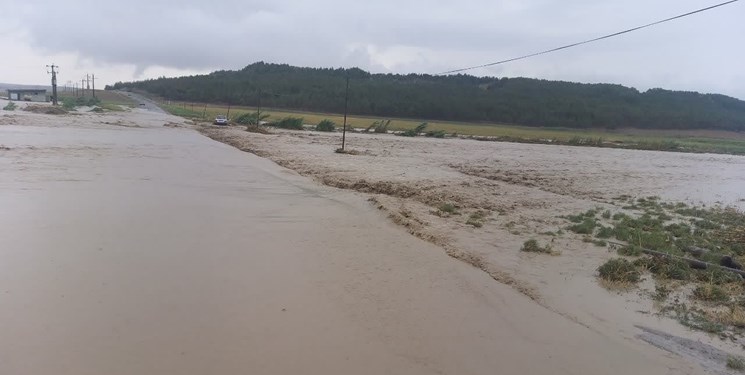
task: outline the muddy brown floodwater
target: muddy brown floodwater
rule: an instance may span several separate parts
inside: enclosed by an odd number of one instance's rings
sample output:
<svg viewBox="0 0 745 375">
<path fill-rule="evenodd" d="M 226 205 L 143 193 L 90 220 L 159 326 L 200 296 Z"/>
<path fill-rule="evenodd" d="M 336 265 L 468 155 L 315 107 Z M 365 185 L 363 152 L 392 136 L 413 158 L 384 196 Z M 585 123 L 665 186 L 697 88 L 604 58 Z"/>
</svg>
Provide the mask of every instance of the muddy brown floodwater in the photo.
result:
<svg viewBox="0 0 745 375">
<path fill-rule="evenodd" d="M 370 374 L 393 373 L 420 374 L 697 374 L 702 370 L 693 361 L 609 330 L 598 329 L 545 302 L 539 303 L 479 269 L 448 256 L 439 246 L 411 235 L 366 200 L 371 195 L 324 186 L 264 159 L 203 136 L 176 117 L 136 109 L 126 113 L 53 116 L 22 113 L 0 116 L 0 343 L 0 373 L 14 375 L 249 374 Z"/>
</svg>

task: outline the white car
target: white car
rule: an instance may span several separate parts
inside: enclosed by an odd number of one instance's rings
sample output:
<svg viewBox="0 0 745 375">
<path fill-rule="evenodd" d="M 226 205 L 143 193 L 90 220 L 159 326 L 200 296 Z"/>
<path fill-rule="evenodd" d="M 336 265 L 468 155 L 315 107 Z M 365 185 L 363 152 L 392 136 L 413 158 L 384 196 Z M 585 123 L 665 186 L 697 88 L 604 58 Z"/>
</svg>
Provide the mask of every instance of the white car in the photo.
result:
<svg viewBox="0 0 745 375">
<path fill-rule="evenodd" d="M 224 115 L 219 115 L 215 117 L 214 124 L 216 125 L 228 125 L 228 118 Z"/>
</svg>

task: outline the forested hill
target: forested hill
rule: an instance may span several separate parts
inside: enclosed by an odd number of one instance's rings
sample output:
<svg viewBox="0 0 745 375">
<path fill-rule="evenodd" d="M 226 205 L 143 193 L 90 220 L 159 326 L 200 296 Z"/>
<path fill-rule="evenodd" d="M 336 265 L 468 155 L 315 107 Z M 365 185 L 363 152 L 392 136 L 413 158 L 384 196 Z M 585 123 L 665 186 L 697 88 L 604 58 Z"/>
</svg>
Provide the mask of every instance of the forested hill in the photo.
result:
<svg viewBox="0 0 745 375">
<path fill-rule="evenodd" d="M 745 102 L 723 95 L 653 89 L 643 92 L 619 85 L 607 84 L 588 84 L 520 78 L 477 77 L 466 75 L 452 76 L 373 74 L 357 69 L 350 70 L 349 109 L 350 114 L 438 120 L 452 120 L 508 123 L 525 125 L 585 128 L 618 128 L 623 127 L 677 129 L 706 129 L 745 130 Z M 261 106 L 336 113 L 343 113 L 346 70 L 340 69 L 302 68 L 276 64 L 256 63 L 237 71 L 219 71 L 206 75 L 172 78 L 164 78 L 128 83 L 118 83 L 106 89 L 139 89 L 171 100 L 256 106 L 261 91 Z"/>
</svg>

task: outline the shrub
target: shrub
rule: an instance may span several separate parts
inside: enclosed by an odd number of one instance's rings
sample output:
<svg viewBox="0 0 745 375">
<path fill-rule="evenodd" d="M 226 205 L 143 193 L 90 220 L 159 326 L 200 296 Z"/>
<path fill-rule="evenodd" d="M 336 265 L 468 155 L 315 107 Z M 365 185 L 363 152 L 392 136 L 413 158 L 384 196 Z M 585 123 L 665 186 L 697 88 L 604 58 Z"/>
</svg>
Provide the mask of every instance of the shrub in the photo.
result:
<svg viewBox="0 0 745 375">
<path fill-rule="evenodd" d="M 630 262 L 625 259 L 619 258 L 615 258 L 609 260 L 598 268 L 599 277 L 607 281 L 622 283 L 637 283 L 640 279 L 641 275 L 637 268 Z"/>
<path fill-rule="evenodd" d="M 325 119 L 320 122 L 319 123 L 315 128 L 316 131 L 329 132 L 334 132 L 336 129 L 336 125 L 333 121 L 326 119 Z"/>
<path fill-rule="evenodd" d="M 597 224 L 596 223 L 595 219 L 587 218 L 580 223 L 573 225 L 567 228 L 572 231 L 579 234 L 592 234 Z"/>
<path fill-rule="evenodd" d="M 299 117 L 286 117 L 272 124 L 274 126 L 279 128 L 295 130 L 303 130 L 303 118 Z"/>
<path fill-rule="evenodd" d="M 520 250 L 526 252 L 548 253 L 552 253 L 551 245 L 541 246 L 536 239 L 530 239 L 525 241 L 523 245 Z"/>
<path fill-rule="evenodd" d="M 601 226 L 596 235 L 596 237 L 603 239 L 605 239 L 609 238 L 613 236 L 614 232 L 613 228 L 609 227 Z"/>
<path fill-rule="evenodd" d="M 66 110 L 73 110 L 77 105 L 77 100 L 74 98 L 70 97 L 66 97 L 62 99 L 62 107 Z"/>
<path fill-rule="evenodd" d="M 611 218 L 611 214 L 610 210 L 607 210 L 603 212 L 602 217 L 602 218 L 606 219 L 610 219 Z"/>
<path fill-rule="evenodd" d="M 417 136 L 425 130 L 428 125 L 429 124 L 425 122 L 420 124 L 413 129 L 408 129 L 401 133 L 399 133 L 399 135 L 409 137 L 413 137 Z"/>
<path fill-rule="evenodd" d="M 4 107 L 3 106 L 3 110 L 10 111 L 14 111 L 16 108 L 17 107 L 15 103 L 11 101 Z"/>
<path fill-rule="evenodd" d="M 626 214 L 620 212 L 613 215 L 612 218 L 615 221 L 617 221 L 628 218 L 630 217 Z"/>
<path fill-rule="evenodd" d="M 381 121 L 376 121 L 372 123 L 369 127 L 365 129 L 365 132 L 370 132 L 371 129 L 375 133 L 387 133 L 391 120 L 379 120 Z"/>
</svg>

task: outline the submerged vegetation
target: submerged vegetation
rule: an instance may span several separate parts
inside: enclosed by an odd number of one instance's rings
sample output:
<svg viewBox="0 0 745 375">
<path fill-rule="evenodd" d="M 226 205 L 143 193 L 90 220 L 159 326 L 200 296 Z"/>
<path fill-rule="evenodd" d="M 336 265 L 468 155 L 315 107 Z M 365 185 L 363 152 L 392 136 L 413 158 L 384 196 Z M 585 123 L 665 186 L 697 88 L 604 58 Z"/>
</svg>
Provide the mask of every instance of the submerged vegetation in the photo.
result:
<svg viewBox="0 0 745 375">
<path fill-rule="evenodd" d="M 545 253 L 550 254 L 554 253 L 550 245 L 541 246 L 536 239 L 530 239 L 525 241 L 523 245 L 520 250 L 524 252 Z"/>
<path fill-rule="evenodd" d="M 616 199 L 615 204 L 620 207 L 614 211 L 594 209 L 578 214 L 563 217 L 569 222 L 566 229 L 598 241 L 610 241 L 616 246 L 618 254 L 624 257 L 611 259 L 599 267 L 598 276 L 606 286 L 613 287 L 619 286 L 632 287 L 646 274 L 651 275 L 656 285 L 652 297 L 661 304 L 661 313 L 675 318 L 688 327 L 708 332 L 726 335 L 745 335 L 745 284 L 741 275 L 737 273 L 745 260 L 745 213 L 733 208 L 723 207 L 694 207 L 681 203 L 662 202 L 657 196 L 635 199 L 624 195 Z M 674 293 L 676 297 L 674 302 L 666 303 Z"/>
</svg>

